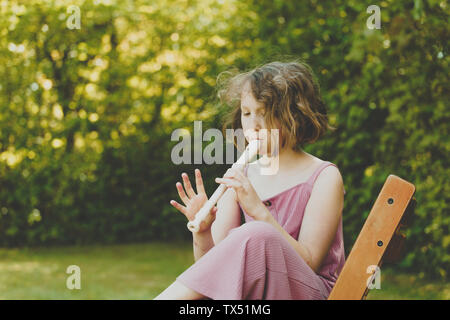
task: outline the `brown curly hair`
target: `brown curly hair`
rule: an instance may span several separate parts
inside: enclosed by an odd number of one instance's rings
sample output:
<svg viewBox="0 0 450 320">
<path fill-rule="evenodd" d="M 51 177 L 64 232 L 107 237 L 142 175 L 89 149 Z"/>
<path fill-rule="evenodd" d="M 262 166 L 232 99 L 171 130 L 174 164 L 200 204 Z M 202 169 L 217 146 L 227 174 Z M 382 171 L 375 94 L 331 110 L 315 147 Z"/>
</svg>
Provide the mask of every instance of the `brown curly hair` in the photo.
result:
<svg viewBox="0 0 450 320">
<path fill-rule="evenodd" d="M 240 72 L 236 70 L 227 71 L 220 73 L 217 79 L 217 90 L 219 101 L 229 109 L 222 128 L 223 132 L 230 126 L 234 130 L 242 128 L 241 119 L 241 94 L 245 83 L 250 80 L 251 90 L 256 100 L 265 106 L 265 121 L 268 129 L 275 128 L 278 122 L 281 133 L 281 148 L 287 146 L 297 151 L 308 143 L 313 143 L 328 131 L 337 129 L 329 125 L 326 107 L 321 97 L 319 85 L 310 67 L 299 60 L 286 62 L 277 61 L 265 64 L 247 72 Z"/>
</svg>

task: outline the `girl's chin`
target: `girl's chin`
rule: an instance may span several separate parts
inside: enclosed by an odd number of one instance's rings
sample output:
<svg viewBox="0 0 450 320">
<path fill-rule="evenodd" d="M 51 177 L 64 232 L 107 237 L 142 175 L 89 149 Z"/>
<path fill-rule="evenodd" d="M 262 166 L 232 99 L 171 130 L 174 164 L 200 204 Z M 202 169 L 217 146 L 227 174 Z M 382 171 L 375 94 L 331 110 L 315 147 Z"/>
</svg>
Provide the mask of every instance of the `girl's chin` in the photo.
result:
<svg viewBox="0 0 450 320">
<path fill-rule="evenodd" d="M 263 155 L 271 157 L 271 146 L 267 144 L 267 141 L 263 139 L 264 140 L 258 140 L 260 141 L 258 153 L 259 156 L 263 156 Z"/>
<path fill-rule="evenodd" d="M 264 143 L 261 143 L 260 146 L 258 154 L 262 156 L 262 155 L 269 156 L 271 155 L 271 150 L 270 146 L 266 146 L 268 145 Z"/>
</svg>

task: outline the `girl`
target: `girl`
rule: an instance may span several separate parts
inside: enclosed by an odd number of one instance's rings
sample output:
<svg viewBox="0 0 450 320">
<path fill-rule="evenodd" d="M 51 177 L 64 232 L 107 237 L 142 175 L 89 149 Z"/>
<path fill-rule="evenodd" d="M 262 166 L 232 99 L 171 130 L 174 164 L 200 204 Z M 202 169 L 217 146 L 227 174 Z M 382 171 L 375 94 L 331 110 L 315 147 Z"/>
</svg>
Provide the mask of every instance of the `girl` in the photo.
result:
<svg viewBox="0 0 450 320">
<path fill-rule="evenodd" d="M 332 162 L 324 161 L 302 150 L 305 144 L 314 142 L 329 129 L 326 110 L 321 98 L 318 85 L 309 67 L 303 63 L 295 61 L 286 63 L 273 62 L 250 71 L 229 78 L 219 96 L 224 102 L 234 108 L 229 121 L 234 129 L 243 128 L 247 142 L 252 137 L 260 138 L 260 159 L 242 169 L 230 168 L 223 178 L 217 178 L 216 182 L 227 185 L 226 191 L 198 232 L 193 233 L 193 241 L 195 262 L 155 299 L 326 299 L 334 285 L 345 261 L 342 228 L 342 212 L 345 192 L 340 172 Z M 197 168 L 195 174 L 197 195 L 194 191 L 186 174 L 182 174 L 184 187 L 178 182 L 176 186 L 184 207 L 175 201 L 170 202 L 191 221 L 207 199 L 200 172 Z M 279 129 L 281 143 L 278 153 L 272 141 L 260 134 L 263 129 Z M 275 175 L 261 175 L 261 159 L 265 164 L 275 161 L 276 156 L 279 164 Z M 246 222 L 241 226 L 241 210 Z"/>
</svg>

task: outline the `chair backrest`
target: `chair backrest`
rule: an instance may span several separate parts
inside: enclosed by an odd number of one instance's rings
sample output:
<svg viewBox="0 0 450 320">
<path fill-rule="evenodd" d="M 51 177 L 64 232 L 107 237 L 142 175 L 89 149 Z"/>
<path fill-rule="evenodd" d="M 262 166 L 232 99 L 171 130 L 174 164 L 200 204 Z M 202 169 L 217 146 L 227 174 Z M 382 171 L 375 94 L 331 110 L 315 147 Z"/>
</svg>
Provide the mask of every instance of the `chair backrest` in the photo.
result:
<svg viewBox="0 0 450 320">
<path fill-rule="evenodd" d="M 401 232 L 401 228 L 405 226 L 412 215 L 416 202 L 413 196 L 415 192 L 415 186 L 409 182 L 402 179 L 394 175 L 389 175 L 378 196 L 360 232 L 332 291 L 328 299 L 331 300 L 360 300 L 366 298 L 370 285 L 383 261 L 393 262 L 400 257 L 400 253 L 405 237 Z"/>
</svg>

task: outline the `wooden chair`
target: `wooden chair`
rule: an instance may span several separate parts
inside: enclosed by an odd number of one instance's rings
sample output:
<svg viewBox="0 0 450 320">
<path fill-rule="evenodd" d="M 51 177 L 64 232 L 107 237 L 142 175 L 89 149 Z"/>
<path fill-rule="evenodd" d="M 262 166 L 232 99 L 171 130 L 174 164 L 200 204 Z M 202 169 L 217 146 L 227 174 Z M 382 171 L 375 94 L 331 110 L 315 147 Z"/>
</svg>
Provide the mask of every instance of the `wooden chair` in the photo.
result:
<svg viewBox="0 0 450 320">
<path fill-rule="evenodd" d="M 358 300 L 365 299 L 369 290 L 369 286 L 376 275 L 377 268 L 381 267 L 383 261 L 388 262 L 395 262 L 400 258 L 405 237 L 401 230 L 409 223 L 409 219 L 413 216 L 413 212 L 417 201 L 413 197 L 415 190 L 415 186 L 409 182 L 402 179 L 394 175 L 389 175 L 378 196 L 349 255 L 333 289 L 329 296 L 328 300 Z"/>
</svg>

